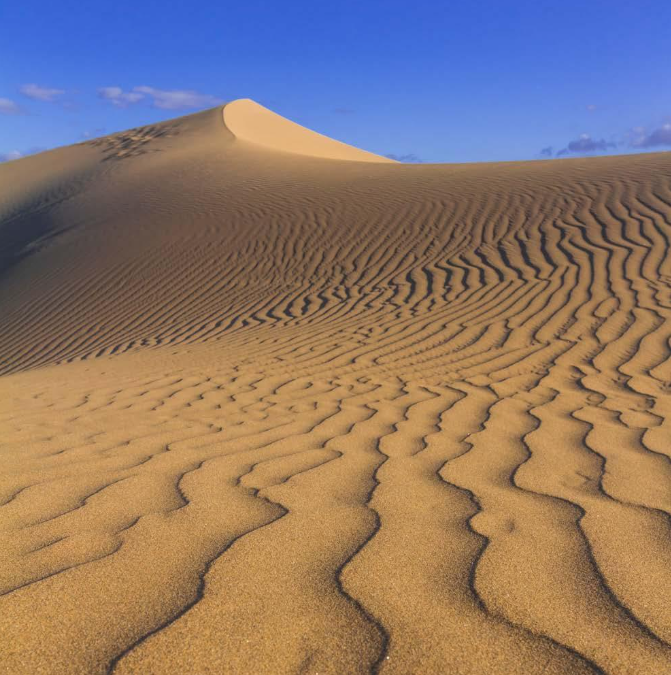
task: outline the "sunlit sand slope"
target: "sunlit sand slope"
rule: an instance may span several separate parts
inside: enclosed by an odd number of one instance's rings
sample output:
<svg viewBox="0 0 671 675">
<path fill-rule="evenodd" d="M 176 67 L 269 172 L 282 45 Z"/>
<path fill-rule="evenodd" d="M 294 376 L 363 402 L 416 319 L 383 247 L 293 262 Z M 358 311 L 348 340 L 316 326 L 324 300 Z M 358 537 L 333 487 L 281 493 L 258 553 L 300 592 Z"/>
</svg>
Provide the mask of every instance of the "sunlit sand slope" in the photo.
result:
<svg viewBox="0 0 671 675">
<path fill-rule="evenodd" d="M 469 673 L 671 673 L 671 667 L 671 154 L 487 165 L 400 165 L 303 130 L 249 101 L 0 165 L 0 673 Z"/>
<path fill-rule="evenodd" d="M 227 128 L 236 138 L 254 143 L 270 149 L 309 156 L 345 160 L 392 163 L 393 160 L 370 153 L 339 142 L 300 126 L 278 115 L 249 99 L 241 99 L 228 104 L 223 109 L 224 122 Z"/>
</svg>

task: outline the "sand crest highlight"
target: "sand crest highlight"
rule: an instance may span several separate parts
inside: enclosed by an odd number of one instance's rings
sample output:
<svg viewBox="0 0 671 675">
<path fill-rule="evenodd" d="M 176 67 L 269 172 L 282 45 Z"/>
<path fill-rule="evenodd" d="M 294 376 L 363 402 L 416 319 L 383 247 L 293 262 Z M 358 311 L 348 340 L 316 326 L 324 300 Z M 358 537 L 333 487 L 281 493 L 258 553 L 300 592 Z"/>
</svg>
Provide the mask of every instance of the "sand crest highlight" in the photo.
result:
<svg viewBox="0 0 671 675">
<path fill-rule="evenodd" d="M 228 130 L 238 139 L 260 145 L 267 149 L 314 157 L 330 159 L 384 163 L 395 163 L 393 160 L 364 151 L 334 140 L 303 127 L 282 117 L 249 99 L 240 99 L 223 106 L 223 119 Z"/>
</svg>

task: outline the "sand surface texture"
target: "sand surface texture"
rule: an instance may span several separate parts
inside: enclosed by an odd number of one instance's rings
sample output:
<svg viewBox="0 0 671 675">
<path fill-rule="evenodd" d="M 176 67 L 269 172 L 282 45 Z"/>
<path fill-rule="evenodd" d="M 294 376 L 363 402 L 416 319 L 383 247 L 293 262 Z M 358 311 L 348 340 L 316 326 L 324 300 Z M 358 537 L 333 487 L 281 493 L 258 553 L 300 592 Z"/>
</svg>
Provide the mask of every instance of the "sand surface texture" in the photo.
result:
<svg viewBox="0 0 671 675">
<path fill-rule="evenodd" d="M 482 165 L 401 165 L 303 130 L 248 100 L 0 165 L 0 672 L 13 675 L 101 673 L 398 674 L 568 673 L 671 674 L 671 154 Z"/>
</svg>

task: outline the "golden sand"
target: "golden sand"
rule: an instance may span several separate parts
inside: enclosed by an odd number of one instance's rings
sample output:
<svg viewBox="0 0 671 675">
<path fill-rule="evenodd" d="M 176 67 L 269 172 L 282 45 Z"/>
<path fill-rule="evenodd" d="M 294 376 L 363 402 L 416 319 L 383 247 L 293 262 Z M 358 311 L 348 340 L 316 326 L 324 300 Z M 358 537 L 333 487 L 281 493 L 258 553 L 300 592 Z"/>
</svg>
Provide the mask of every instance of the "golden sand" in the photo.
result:
<svg viewBox="0 0 671 675">
<path fill-rule="evenodd" d="M 100 673 L 399 674 L 576 673 L 669 674 L 671 665 L 671 154 L 475 165 L 402 165 L 309 132 L 247 100 L 220 108 L 0 165 L 0 670 L 11 675 Z"/>
</svg>

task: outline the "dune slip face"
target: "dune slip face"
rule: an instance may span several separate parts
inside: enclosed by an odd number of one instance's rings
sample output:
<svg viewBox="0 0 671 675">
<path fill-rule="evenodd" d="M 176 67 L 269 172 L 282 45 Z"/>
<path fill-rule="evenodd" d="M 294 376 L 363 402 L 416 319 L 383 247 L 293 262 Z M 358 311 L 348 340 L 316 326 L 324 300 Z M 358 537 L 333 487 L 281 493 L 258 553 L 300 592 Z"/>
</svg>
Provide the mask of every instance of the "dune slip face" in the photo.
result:
<svg viewBox="0 0 671 675">
<path fill-rule="evenodd" d="M 666 674 L 671 668 L 671 154 L 474 165 L 402 165 L 308 131 L 246 99 L 215 109 L 0 165 L 0 674 L 245 673 Z"/>
</svg>

